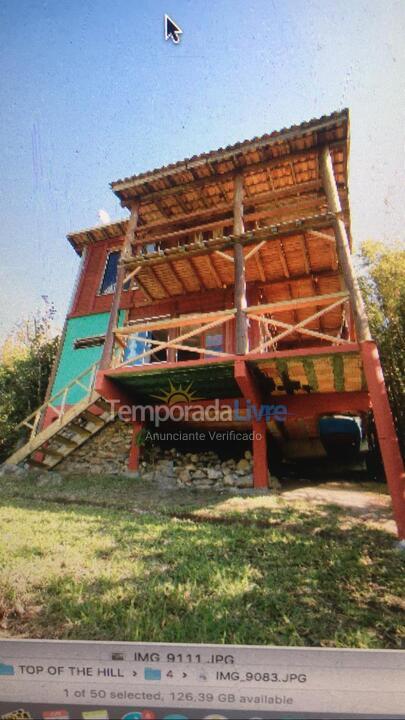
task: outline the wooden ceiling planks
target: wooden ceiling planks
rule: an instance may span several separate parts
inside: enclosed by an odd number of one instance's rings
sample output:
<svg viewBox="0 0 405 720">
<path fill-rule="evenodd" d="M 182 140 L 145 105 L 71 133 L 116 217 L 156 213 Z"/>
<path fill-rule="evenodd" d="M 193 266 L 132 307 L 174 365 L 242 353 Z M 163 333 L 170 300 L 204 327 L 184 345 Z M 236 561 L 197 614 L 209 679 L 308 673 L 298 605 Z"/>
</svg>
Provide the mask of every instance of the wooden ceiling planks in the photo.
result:
<svg viewBox="0 0 405 720">
<path fill-rule="evenodd" d="M 154 194 L 166 198 L 170 197 L 172 217 L 184 215 L 186 205 L 192 213 L 203 207 L 215 207 L 222 202 L 231 202 L 233 194 L 233 181 L 236 173 L 243 172 L 245 178 L 246 198 L 251 199 L 258 195 L 276 190 L 290 190 L 292 194 L 298 194 L 300 186 L 319 178 L 318 155 L 320 148 L 327 142 L 331 147 L 336 179 L 346 199 L 346 186 L 347 182 L 346 161 L 348 142 L 348 111 L 343 111 L 307 123 L 247 141 L 148 172 L 113 182 L 111 187 L 125 205 L 135 198 L 140 201 L 140 216 L 143 224 L 147 225 L 158 221 L 157 207 L 152 203 Z"/>
<path fill-rule="evenodd" d="M 284 381 L 282 374 L 293 382 L 299 383 L 299 387 L 294 390 L 295 394 L 305 394 L 309 391 L 305 386 L 310 386 L 312 392 L 358 392 L 365 389 L 361 358 L 358 353 L 347 353 L 338 354 L 332 353 L 313 357 L 309 355 L 302 358 L 291 358 L 285 359 L 281 362 L 274 359 L 264 359 L 255 362 L 256 366 L 265 377 L 272 379 L 275 385 L 275 389 L 272 394 L 277 395 L 285 394 L 286 390 L 283 386 Z"/>
</svg>

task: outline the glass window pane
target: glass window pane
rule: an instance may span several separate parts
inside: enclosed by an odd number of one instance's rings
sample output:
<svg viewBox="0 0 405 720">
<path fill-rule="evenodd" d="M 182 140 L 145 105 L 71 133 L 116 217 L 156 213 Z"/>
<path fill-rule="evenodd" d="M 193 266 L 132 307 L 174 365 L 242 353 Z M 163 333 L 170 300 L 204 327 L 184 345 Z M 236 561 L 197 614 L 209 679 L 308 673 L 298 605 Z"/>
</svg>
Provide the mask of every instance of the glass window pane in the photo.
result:
<svg viewBox="0 0 405 720">
<path fill-rule="evenodd" d="M 116 283 L 118 263 L 120 253 L 118 250 L 113 252 L 109 253 L 106 265 L 103 279 L 101 285 L 100 290 L 100 294 L 105 294 L 114 292 Z"/>
<path fill-rule="evenodd" d="M 107 260 L 103 278 L 100 289 L 100 294 L 107 294 L 112 293 L 115 291 L 118 268 L 118 263 L 120 256 L 120 251 L 114 251 L 109 253 Z M 124 284 L 123 289 L 126 290 L 130 289 L 131 279 L 128 282 Z"/>
<path fill-rule="evenodd" d="M 205 334 L 205 345 L 206 349 L 214 350 L 219 352 L 223 350 L 223 336 L 221 332 L 217 334 Z"/>
</svg>

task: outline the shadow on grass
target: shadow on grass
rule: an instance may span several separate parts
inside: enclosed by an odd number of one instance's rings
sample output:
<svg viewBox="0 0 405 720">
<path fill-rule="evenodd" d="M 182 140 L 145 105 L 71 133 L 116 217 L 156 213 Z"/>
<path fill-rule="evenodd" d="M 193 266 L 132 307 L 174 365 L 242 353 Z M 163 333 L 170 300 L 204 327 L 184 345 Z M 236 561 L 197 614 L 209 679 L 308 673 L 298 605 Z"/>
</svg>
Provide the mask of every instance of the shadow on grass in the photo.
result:
<svg viewBox="0 0 405 720">
<path fill-rule="evenodd" d="M 403 641 L 402 612 L 400 597 L 404 559 L 392 549 L 393 537 L 387 533 L 359 522 L 348 531 L 343 528 L 347 514 L 343 508 L 330 505 L 318 506 L 306 511 L 290 507 L 261 509 L 249 524 L 236 517 L 206 522 L 201 518 L 183 519 L 130 514 L 87 507 L 66 508 L 56 504 L 12 500 L 2 503 L 11 507 L 35 510 L 40 519 L 41 510 L 64 516 L 74 534 L 75 522 L 91 521 L 92 533 L 107 539 L 110 544 L 83 558 L 83 573 L 53 574 L 31 590 L 30 602 L 40 608 L 34 618 L 10 618 L 9 630 L 37 637 L 155 641 L 399 648 Z M 92 574 L 92 559 L 104 561 L 102 573 Z"/>
</svg>

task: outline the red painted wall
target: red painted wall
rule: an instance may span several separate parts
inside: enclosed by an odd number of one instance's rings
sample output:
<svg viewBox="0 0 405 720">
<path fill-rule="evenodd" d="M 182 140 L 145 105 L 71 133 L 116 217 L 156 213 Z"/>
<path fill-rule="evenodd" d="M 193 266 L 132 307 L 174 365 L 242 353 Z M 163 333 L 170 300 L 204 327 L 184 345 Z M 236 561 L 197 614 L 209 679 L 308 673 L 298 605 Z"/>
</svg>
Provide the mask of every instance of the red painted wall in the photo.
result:
<svg viewBox="0 0 405 720">
<path fill-rule="evenodd" d="M 228 288 L 208 290 L 203 292 L 190 293 L 186 296 L 175 297 L 150 303 L 140 290 L 123 291 L 121 301 L 120 308 L 129 311 L 129 320 L 157 317 L 163 315 L 174 315 L 203 312 L 212 312 L 233 307 L 234 303 L 234 294 L 233 287 Z M 113 294 L 99 295 L 98 293 L 104 272 L 108 253 L 118 248 L 124 242 L 122 237 L 88 246 L 87 254 L 82 273 L 69 317 L 78 317 L 95 313 L 109 312 L 112 304 Z M 226 335 L 226 350 L 233 353 L 234 337 L 234 323 L 230 322 L 227 326 Z M 248 302 L 255 305 L 258 301 L 258 292 L 256 287 L 248 288 Z M 251 323 L 251 341 L 255 341 L 256 323 Z"/>
<path fill-rule="evenodd" d="M 118 248 L 123 243 L 123 237 L 112 240 L 107 240 L 88 247 L 87 255 L 83 269 L 83 273 L 78 286 L 75 299 L 69 317 L 81 316 L 96 313 L 109 312 L 114 294 L 98 295 L 105 267 L 108 253 Z M 129 309 L 135 304 L 142 306 L 147 304 L 142 292 L 136 291 L 124 291 L 122 295 L 122 301 L 120 307 L 123 309 Z"/>
</svg>

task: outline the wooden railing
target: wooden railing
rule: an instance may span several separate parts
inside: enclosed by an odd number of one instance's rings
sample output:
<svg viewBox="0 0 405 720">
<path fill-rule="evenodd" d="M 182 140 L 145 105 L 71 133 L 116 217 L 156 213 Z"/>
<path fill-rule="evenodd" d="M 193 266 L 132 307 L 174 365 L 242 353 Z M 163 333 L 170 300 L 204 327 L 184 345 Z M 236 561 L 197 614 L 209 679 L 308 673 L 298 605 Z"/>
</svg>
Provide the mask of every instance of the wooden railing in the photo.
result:
<svg viewBox="0 0 405 720">
<path fill-rule="evenodd" d="M 305 326 L 332 310 L 348 302 L 349 296 L 347 292 L 338 292 L 330 294 L 293 299 L 274 303 L 263 304 L 246 308 L 245 312 L 249 320 L 257 322 L 261 329 L 263 338 L 257 346 L 250 349 L 248 354 L 258 354 L 277 348 L 277 344 L 288 336 L 295 333 L 313 337 L 319 340 L 331 342 L 333 344 L 344 344 L 350 342 L 348 339 L 311 329 Z M 315 305 L 322 308 L 299 322 L 292 324 L 279 320 L 273 316 L 280 313 L 292 310 L 304 309 Z M 276 332 L 279 327 L 283 332 Z"/>
<path fill-rule="evenodd" d="M 112 367 L 119 368 L 149 362 L 155 353 L 166 353 L 166 360 L 159 360 L 154 362 L 164 362 L 168 360 L 169 351 L 173 351 L 172 356 L 174 361 L 174 350 L 186 351 L 201 357 L 232 357 L 236 350 L 229 351 L 206 348 L 202 342 L 200 346 L 187 344 L 188 340 L 200 336 L 207 331 L 223 326 L 236 318 L 236 310 L 234 309 L 202 314 L 189 314 L 176 317 L 163 318 L 155 321 L 141 321 L 114 329 L 115 345 Z M 336 345 L 351 342 L 338 333 L 334 335 L 307 327 L 310 323 L 317 320 L 327 313 L 348 302 L 348 292 L 338 292 L 329 294 L 300 298 L 248 307 L 244 310 L 250 325 L 254 322 L 258 323 L 260 328 L 258 335 L 261 339 L 257 345 L 250 347 L 247 354 L 259 354 L 277 349 L 278 343 L 294 333 Z M 277 315 L 293 310 L 299 310 L 316 307 L 316 312 L 312 312 L 304 319 L 293 324 L 278 320 Z M 176 335 L 163 340 L 154 338 L 150 335 L 159 330 L 176 330 Z M 137 351 L 130 356 L 125 357 L 128 353 L 127 344 L 130 339 L 135 340 L 138 346 Z"/>
<path fill-rule="evenodd" d="M 141 322 L 114 329 L 116 341 L 113 362 L 113 367 L 124 367 L 136 364 L 142 364 L 145 360 L 150 361 L 152 355 L 163 351 L 178 350 L 193 353 L 199 356 L 220 357 L 229 357 L 230 353 L 201 346 L 187 345 L 186 341 L 199 336 L 208 331 L 228 323 L 234 319 L 236 313 L 235 308 L 216 312 L 201 314 L 190 314 L 172 318 L 164 318 L 160 320 L 145 322 Z M 163 341 L 151 338 L 150 333 L 159 330 L 170 330 L 173 329 L 179 330 L 180 334 L 170 339 Z M 144 350 L 124 359 L 127 343 L 130 338 L 144 346 Z M 184 328 L 194 326 L 185 332 L 181 332 L 181 328 Z M 149 334 L 145 336 L 140 333 Z"/>
<path fill-rule="evenodd" d="M 90 366 L 58 392 L 17 425 L 17 430 L 22 427 L 26 427 L 30 429 L 29 440 L 33 440 L 41 430 L 42 421 L 48 408 L 57 415 L 57 423 L 62 424 L 65 413 L 69 408 L 68 397 L 70 392 L 77 387 L 84 391 L 84 396 L 80 398 L 80 402 L 90 398 L 93 392 L 96 375 L 99 363 L 97 362 Z M 90 378 L 86 381 L 87 375 Z"/>
</svg>

